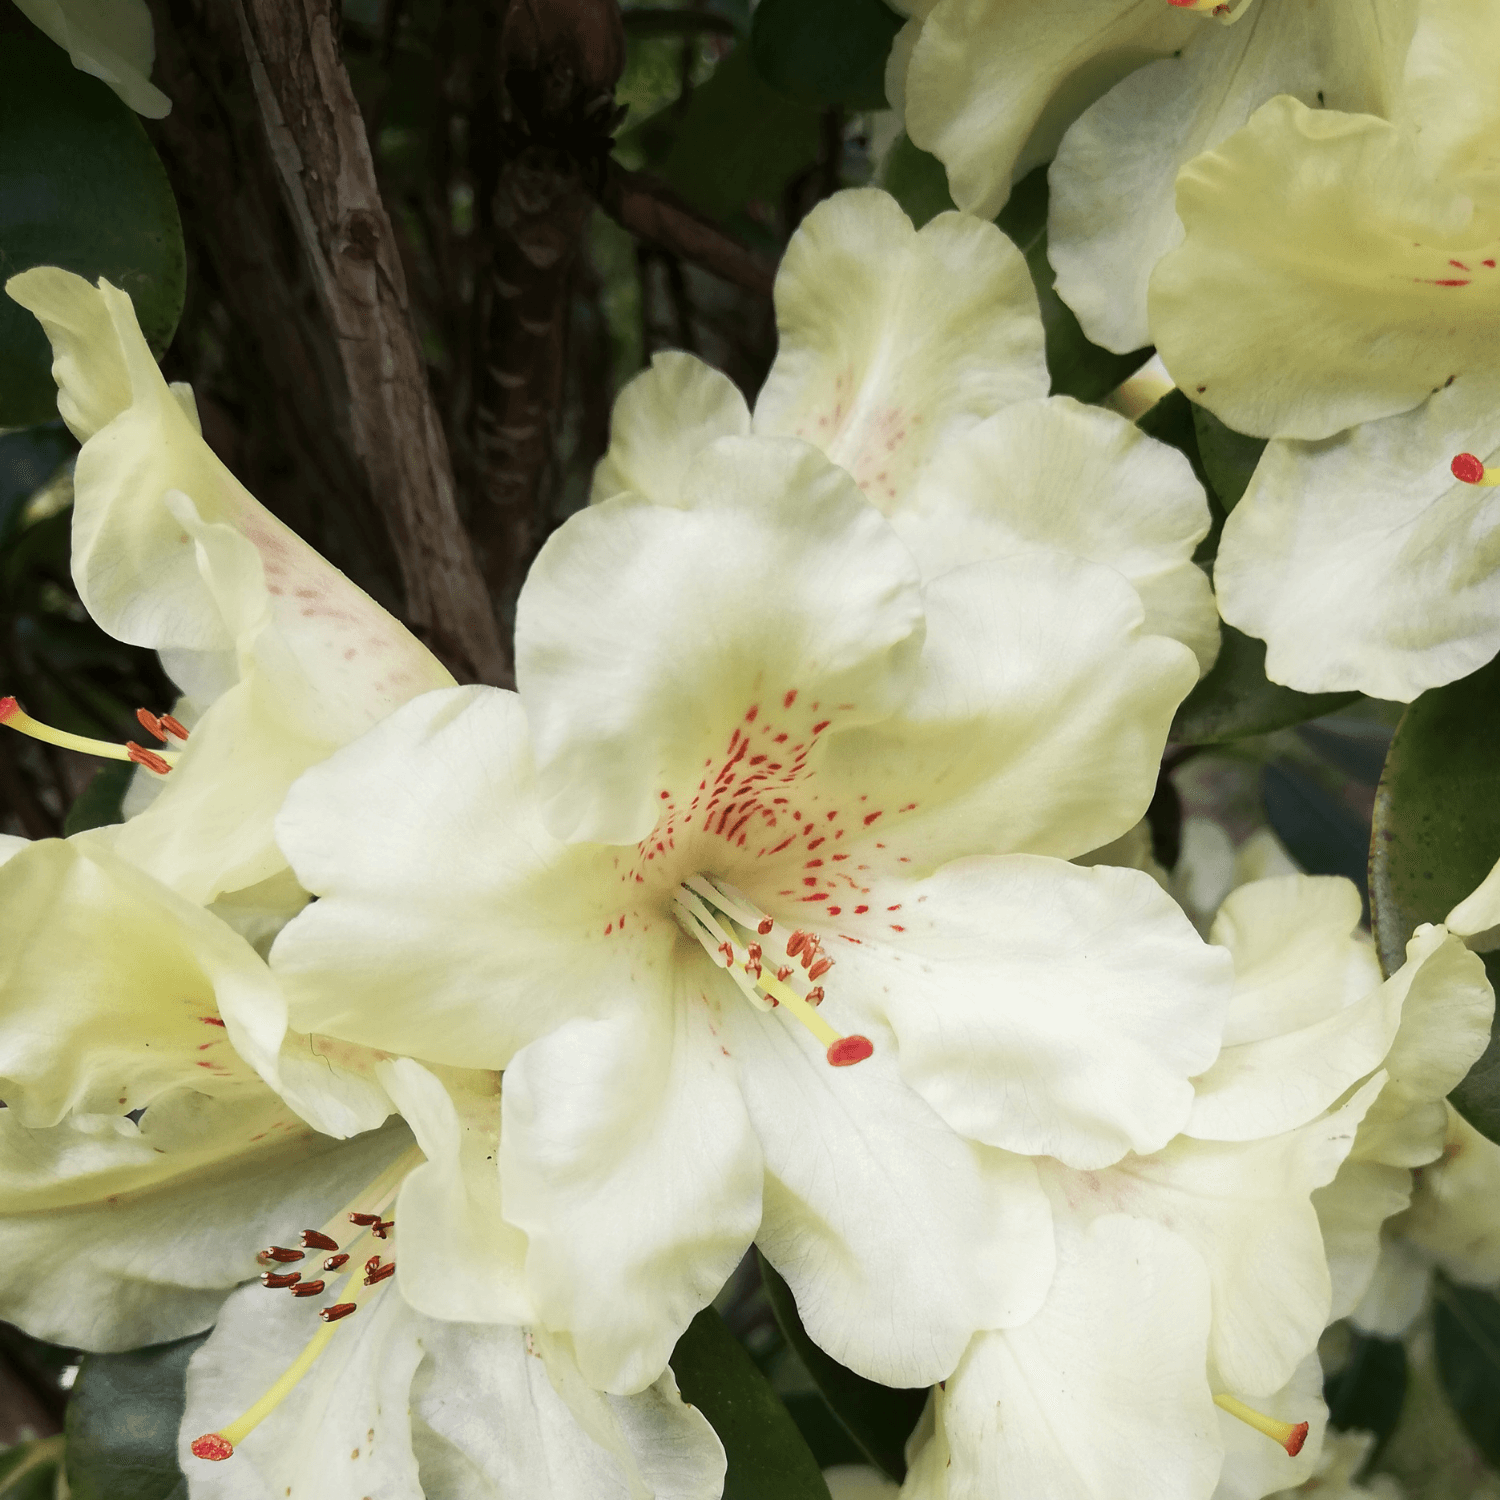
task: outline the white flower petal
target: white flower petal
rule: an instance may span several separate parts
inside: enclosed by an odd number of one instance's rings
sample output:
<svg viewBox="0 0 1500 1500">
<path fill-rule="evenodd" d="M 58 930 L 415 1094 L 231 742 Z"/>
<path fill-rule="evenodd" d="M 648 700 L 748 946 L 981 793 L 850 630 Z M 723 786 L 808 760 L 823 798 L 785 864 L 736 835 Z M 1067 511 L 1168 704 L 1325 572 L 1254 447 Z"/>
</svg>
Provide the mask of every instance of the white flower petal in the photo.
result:
<svg viewBox="0 0 1500 1500">
<path fill-rule="evenodd" d="M 650 367 L 633 378 L 620 390 L 611 413 L 609 447 L 593 476 L 591 499 L 595 504 L 629 491 L 659 505 L 676 506 L 682 502 L 682 481 L 700 451 L 718 437 L 750 434 L 750 412 L 737 387 L 724 374 L 691 355 L 676 351 L 662 351 L 653 355 Z"/>
<path fill-rule="evenodd" d="M 1471 1285 L 1493 1286 L 1500 1282 L 1500 1218 L 1495 1211 L 1500 1199 L 1500 1146 L 1484 1137 L 1450 1106 L 1446 1141 L 1441 1158 L 1423 1169 L 1409 1211 L 1399 1223 L 1400 1236 L 1423 1249 L 1450 1276 Z"/>
<path fill-rule="evenodd" d="M 320 898 L 286 926 L 271 953 L 298 1028 L 456 1067 L 502 1068 L 519 1048 L 571 1015 L 594 1013 L 633 989 L 633 973 L 663 966 L 678 929 L 631 934 L 631 943 L 605 941 L 605 927 L 619 916 L 620 876 L 604 850 L 558 845 L 540 825 L 522 710 L 514 694 L 476 685 L 422 696 L 297 782 L 277 820 L 277 836 L 302 885 Z"/>
<path fill-rule="evenodd" d="M 979 1336 L 937 1399 L 951 1458 L 940 1493 L 954 1500 L 980 1500 L 997 1492 L 1053 1500 L 1112 1500 L 1121 1495 L 1151 1496 L 1155 1500 L 1199 1500 L 1211 1492 L 1223 1450 L 1205 1372 L 1210 1290 L 1202 1262 L 1184 1240 L 1155 1224 L 1111 1213 L 1062 1243 L 1058 1274 L 1043 1310 L 1024 1327 Z"/>
<path fill-rule="evenodd" d="M 842 191 L 809 212 L 788 247 L 775 284 L 780 351 L 754 408 L 756 433 L 796 436 L 816 445 L 854 477 L 871 501 L 887 513 L 900 504 L 916 476 L 933 455 L 976 422 L 1017 401 L 1045 396 L 1049 386 L 1037 300 L 1024 257 L 998 229 L 965 215 L 940 214 L 918 232 L 893 198 L 876 189 Z"/>
<path fill-rule="evenodd" d="M 56 43 L 68 51 L 74 67 L 105 82 L 128 107 L 149 118 L 158 119 L 170 113 L 171 100 L 148 80 L 155 54 L 151 14 L 143 0 L 15 0 L 22 12 Z"/>
<path fill-rule="evenodd" d="M 1051 1218 L 1031 1162 L 959 1139 L 898 1077 L 890 1034 L 865 1022 L 876 1052 L 855 1067 L 831 1068 L 821 1046 L 779 1013 L 761 1014 L 742 1004 L 725 1014 L 725 1038 L 740 1066 L 744 1093 L 766 1157 L 765 1216 L 756 1242 L 792 1289 L 808 1334 L 840 1362 L 871 1379 L 895 1386 L 927 1385 L 951 1373 L 975 1329 L 1023 1322 L 1040 1305 L 1053 1271 Z M 842 1019 L 832 997 L 823 1008 L 832 1023 Z"/>
<path fill-rule="evenodd" d="M 705 960 L 681 965 L 661 991 L 615 1007 L 608 1020 L 571 1020 L 517 1054 L 504 1076 L 500 1162 L 506 1218 L 527 1233 L 527 1278 L 543 1326 L 570 1333 L 584 1377 L 600 1389 L 626 1393 L 642 1390 L 662 1373 L 676 1341 L 696 1313 L 713 1298 L 749 1246 L 761 1218 L 761 1156 L 739 1091 L 736 1066 L 720 1043 L 713 1003 L 693 993 L 694 980 L 711 972 Z"/>
<path fill-rule="evenodd" d="M 1368 1293 L 1381 1253 L 1381 1225 L 1407 1207 L 1412 1191 L 1412 1174 L 1404 1168 L 1360 1159 L 1355 1155 L 1344 1161 L 1333 1181 L 1313 1191 L 1312 1201 L 1319 1220 L 1332 1286 L 1330 1321 L 1351 1315 Z"/>
<path fill-rule="evenodd" d="M 1379 1258 L 1358 1303 L 1348 1314 L 1356 1330 L 1389 1339 L 1403 1339 L 1426 1307 L 1433 1279 L 1431 1258 L 1425 1251 L 1406 1239 L 1398 1229 L 1381 1236 Z"/>
<path fill-rule="evenodd" d="M 414 1308 L 430 1316 L 451 1321 L 520 1324 L 532 1320 L 532 1307 L 524 1285 L 525 1236 L 503 1218 L 497 1157 L 500 1121 L 499 1075 L 449 1068 L 442 1080 L 407 1057 L 382 1064 L 379 1075 L 428 1160 L 404 1178 L 395 1211 L 400 1227 L 398 1275 L 401 1291 Z"/>
<path fill-rule="evenodd" d="M 1193 552 L 1210 527 L 1206 496 L 1182 453 L 1149 437 L 1117 414 L 1061 397 L 1012 405 L 945 448 L 923 475 L 911 500 L 892 517 L 928 578 L 964 563 L 1054 549 L 1113 568 L 1132 582 L 1146 607 L 1145 631 L 1175 637 L 1193 649 L 1205 671 L 1217 656 L 1219 633 L 1212 591 L 1205 573 L 1192 562 Z"/>
<path fill-rule="evenodd" d="M 724 438 L 699 454 L 682 485 L 690 510 L 653 506 L 626 495 L 574 514 L 551 538 L 533 566 L 517 606 L 517 677 L 528 717 L 548 826 L 561 838 L 627 843 L 643 838 L 657 820 L 659 792 L 692 788 L 752 706 L 786 704 L 793 728 L 825 719 L 845 728 L 889 715 L 905 694 L 921 643 L 922 619 L 915 567 L 906 550 L 848 477 L 810 446 L 790 439 Z"/>
<path fill-rule="evenodd" d="M 994 1146 L 1092 1168 L 1164 1146 L 1184 1125 L 1194 1102 L 1190 1078 L 1207 1068 L 1217 1053 L 1231 978 L 1229 955 L 1206 944 L 1149 874 L 1103 866 L 1091 868 L 1025 855 L 958 860 L 924 881 L 875 893 L 900 898 L 899 933 L 884 911 L 866 927 L 844 922 L 858 944 L 836 943 L 838 993 L 850 993 L 888 1018 L 899 1040 L 901 1074 L 958 1132 Z"/>
<path fill-rule="evenodd" d="M 1212 1500 L 1257 1500 L 1271 1492 L 1300 1486 L 1314 1474 L 1327 1422 L 1327 1410 L 1322 1398 L 1323 1375 L 1316 1352 L 1310 1352 L 1282 1389 L 1272 1394 L 1240 1397 L 1259 1411 L 1280 1421 L 1310 1424 L 1300 1455 L 1293 1458 L 1276 1442 L 1223 1410 L 1216 1411 L 1224 1458 L 1219 1486 L 1213 1491 Z"/>
<path fill-rule="evenodd" d="M 11 1108 L 0 1112 L 0 1265 L 0 1314 L 45 1341 L 108 1352 L 171 1340 L 210 1325 L 228 1289 L 258 1273 L 256 1254 L 269 1243 L 294 1244 L 298 1230 L 323 1224 L 411 1143 L 400 1124 L 341 1143 L 308 1129 L 267 1089 L 225 1101 L 180 1089 L 151 1103 L 137 1125 L 122 1115 L 75 1116 L 47 1129 L 26 1129 Z"/>
<path fill-rule="evenodd" d="M 1451 472 L 1452 457 L 1462 451 L 1490 457 L 1500 447 L 1500 384 L 1488 373 L 1461 378 L 1408 413 L 1364 424 L 1326 442 L 1270 442 L 1244 496 L 1225 523 L 1214 578 L 1224 619 L 1268 643 L 1266 674 L 1301 691 L 1358 691 L 1407 702 L 1426 689 L 1468 675 L 1492 657 L 1500 643 L 1500 575 L 1495 559 L 1500 521 L 1500 491 L 1460 483 Z"/>
<path fill-rule="evenodd" d="M 1469 939 L 1488 932 L 1492 928 L 1500 926 L 1500 862 L 1497 863 L 1478 888 L 1456 906 L 1446 917 L 1444 924 L 1448 930 Z M 0 860 L 4 851 L 0 850 Z"/>
</svg>

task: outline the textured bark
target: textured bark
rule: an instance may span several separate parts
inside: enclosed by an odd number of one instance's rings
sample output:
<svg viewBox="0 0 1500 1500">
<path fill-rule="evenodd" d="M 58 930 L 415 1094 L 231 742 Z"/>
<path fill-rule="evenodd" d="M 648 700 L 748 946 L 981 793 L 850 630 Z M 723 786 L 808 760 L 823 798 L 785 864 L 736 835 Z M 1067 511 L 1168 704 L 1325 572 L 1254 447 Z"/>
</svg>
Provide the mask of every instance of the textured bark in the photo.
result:
<svg viewBox="0 0 1500 1500">
<path fill-rule="evenodd" d="M 462 676 L 501 684 L 510 680 L 510 660 L 459 515 L 447 442 L 431 396 L 408 302 L 405 277 L 376 178 L 364 124 L 339 54 L 335 14 L 322 0 L 236 0 L 248 68 L 280 180 L 324 316 L 333 330 L 347 391 L 353 450 L 391 534 L 404 586 L 410 625 Z"/>
</svg>

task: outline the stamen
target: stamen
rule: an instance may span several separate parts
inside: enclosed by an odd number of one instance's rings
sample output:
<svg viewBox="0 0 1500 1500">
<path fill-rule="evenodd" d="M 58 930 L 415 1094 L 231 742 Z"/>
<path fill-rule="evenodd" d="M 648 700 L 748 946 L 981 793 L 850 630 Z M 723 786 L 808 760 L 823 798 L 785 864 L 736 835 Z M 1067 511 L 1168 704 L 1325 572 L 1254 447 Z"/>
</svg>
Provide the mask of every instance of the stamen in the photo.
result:
<svg viewBox="0 0 1500 1500">
<path fill-rule="evenodd" d="M 158 774 L 167 774 L 180 751 L 157 752 L 147 750 L 132 742 L 122 745 L 95 739 L 52 728 L 42 724 L 24 711 L 13 696 L 0 697 L 0 723 L 40 741 L 66 749 L 110 759 L 142 764 Z"/>
<path fill-rule="evenodd" d="M 159 717 L 159 724 L 174 738 L 184 743 L 189 740 L 190 734 L 187 728 L 171 714 L 166 714 Z"/>
<path fill-rule="evenodd" d="M 136 717 L 138 721 L 154 738 L 163 743 L 167 742 L 167 735 L 161 720 L 145 708 L 137 708 Z"/>
<path fill-rule="evenodd" d="M 1294 1424 L 1275 1419 L 1226 1394 L 1216 1394 L 1213 1398 L 1215 1404 L 1228 1413 L 1280 1444 L 1292 1458 L 1300 1453 L 1309 1431 L 1309 1424 L 1305 1421 Z"/>
<path fill-rule="evenodd" d="M 276 1246 L 271 1246 L 260 1252 L 258 1257 L 263 1263 L 270 1262 L 289 1263 L 304 1260 L 305 1256 L 303 1252 L 299 1250 Z"/>
<path fill-rule="evenodd" d="M 316 1230 L 303 1230 L 300 1239 L 300 1243 L 303 1248 L 308 1249 L 339 1250 L 338 1241 L 326 1234 Z"/>
<path fill-rule="evenodd" d="M 331 1324 L 343 1319 L 357 1310 L 358 1303 L 349 1302 L 334 1305 L 322 1310 L 319 1315 L 324 1322 Z"/>
<path fill-rule="evenodd" d="M 370 1226 L 380 1222 L 380 1213 L 349 1212 L 347 1216 L 349 1222 L 361 1226 Z"/>
<path fill-rule="evenodd" d="M 307 1297 L 321 1294 L 325 1289 L 326 1283 L 320 1279 L 302 1283 L 292 1288 L 292 1295 L 296 1297 Z"/>
<path fill-rule="evenodd" d="M 368 1272 L 364 1280 L 364 1286 L 373 1286 L 393 1276 L 397 1265 L 392 1261 L 379 1266 Z"/>
<path fill-rule="evenodd" d="M 335 1271 L 347 1263 L 350 1257 L 346 1252 L 327 1257 L 322 1264 L 321 1269 L 325 1271 Z"/>
<path fill-rule="evenodd" d="M 1474 486 L 1495 487 L 1500 485 L 1500 467 L 1488 467 L 1474 454 L 1465 452 L 1454 456 L 1450 466 L 1453 476 L 1463 483 Z"/>
<path fill-rule="evenodd" d="M 301 1280 L 301 1272 L 294 1272 L 279 1274 L 269 1272 L 263 1273 L 260 1279 L 263 1286 L 274 1289 L 294 1286 Z"/>
<path fill-rule="evenodd" d="M 825 956 L 818 959 L 808 970 L 808 978 L 815 981 L 820 978 L 834 966 L 834 960 Z"/>
</svg>

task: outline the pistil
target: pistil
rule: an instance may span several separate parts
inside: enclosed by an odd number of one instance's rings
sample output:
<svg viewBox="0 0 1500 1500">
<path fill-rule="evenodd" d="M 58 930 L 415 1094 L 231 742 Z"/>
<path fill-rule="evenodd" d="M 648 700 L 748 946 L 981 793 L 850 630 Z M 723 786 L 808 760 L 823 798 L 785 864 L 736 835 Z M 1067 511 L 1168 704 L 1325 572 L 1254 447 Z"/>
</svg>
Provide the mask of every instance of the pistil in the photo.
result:
<svg viewBox="0 0 1500 1500">
<path fill-rule="evenodd" d="M 1309 1424 L 1305 1421 L 1295 1424 L 1282 1421 L 1269 1416 L 1227 1394 L 1216 1394 L 1213 1398 L 1215 1404 L 1228 1413 L 1278 1443 L 1292 1457 L 1296 1457 L 1302 1449 L 1309 1431 Z"/>
<path fill-rule="evenodd" d="M 180 753 L 176 750 L 152 751 L 132 741 L 122 745 L 62 731 L 40 723 L 24 711 L 14 696 L 0 697 L 0 723 L 34 739 L 66 749 L 110 759 L 141 764 L 157 775 L 167 775 Z M 185 740 L 188 732 L 169 715 L 161 719 L 149 715 L 157 727 Z M 160 734 L 163 743 L 167 743 L 166 734 Z"/>
<path fill-rule="evenodd" d="M 1493 487 L 1500 486 L 1500 467 L 1486 466 L 1475 454 L 1464 452 L 1453 457 L 1450 468 L 1454 477 L 1464 483 L 1472 486 Z"/>
</svg>

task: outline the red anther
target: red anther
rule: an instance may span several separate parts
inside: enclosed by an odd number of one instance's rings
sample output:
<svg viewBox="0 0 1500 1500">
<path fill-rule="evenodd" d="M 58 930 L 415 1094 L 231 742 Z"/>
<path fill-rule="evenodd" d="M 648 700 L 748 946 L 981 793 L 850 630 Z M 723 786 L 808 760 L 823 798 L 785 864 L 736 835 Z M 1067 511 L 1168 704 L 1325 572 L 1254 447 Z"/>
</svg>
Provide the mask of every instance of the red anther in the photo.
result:
<svg viewBox="0 0 1500 1500">
<path fill-rule="evenodd" d="M 329 1236 L 317 1230 L 303 1230 L 300 1239 L 300 1243 L 304 1248 L 330 1250 L 335 1250 L 339 1248 L 338 1242 Z"/>
<path fill-rule="evenodd" d="M 788 939 L 786 946 L 786 953 L 788 957 L 795 957 L 803 948 L 809 939 L 809 934 L 799 929 L 794 931 Z"/>
<path fill-rule="evenodd" d="M 364 1279 L 364 1286 L 370 1286 L 380 1283 L 394 1275 L 397 1265 L 392 1261 L 381 1266 L 369 1272 Z"/>
<path fill-rule="evenodd" d="M 820 939 L 815 935 L 810 934 L 808 942 L 804 945 L 799 956 L 800 963 L 804 970 L 808 970 L 818 955 L 821 944 Z"/>
<path fill-rule="evenodd" d="M 190 1452 L 197 1458 L 210 1461 L 222 1461 L 231 1457 L 234 1451 L 233 1446 L 225 1439 L 217 1433 L 208 1433 L 192 1441 Z"/>
<path fill-rule="evenodd" d="M 0 723 L 4 723 L 21 711 L 18 701 L 14 696 L 6 696 L 0 699 Z"/>
<path fill-rule="evenodd" d="M 379 1255 L 373 1255 L 365 1262 L 365 1270 L 367 1274 L 372 1272 L 382 1264 L 382 1257 Z"/>
<path fill-rule="evenodd" d="M 1450 466 L 1453 477 L 1467 484 L 1479 484 L 1484 478 L 1486 465 L 1475 455 L 1464 451 L 1453 458 Z"/>
<path fill-rule="evenodd" d="M 827 1048 L 826 1057 L 830 1066 L 837 1067 L 851 1066 L 868 1058 L 873 1054 L 873 1044 L 867 1037 L 857 1034 L 851 1034 L 838 1039 Z"/>
<path fill-rule="evenodd" d="M 320 1279 L 300 1283 L 290 1289 L 294 1297 L 307 1297 L 319 1295 L 325 1290 L 325 1282 Z"/>
<path fill-rule="evenodd" d="M 774 924 L 773 919 L 766 917 L 761 920 L 757 927 L 757 931 L 758 935 L 763 936 L 767 935 L 772 931 Z"/>
<path fill-rule="evenodd" d="M 395 1225 L 394 1219 L 375 1224 L 370 1227 L 371 1234 L 376 1238 L 383 1240 L 387 1238 L 389 1232 Z"/>
<path fill-rule="evenodd" d="M 158 721 L 162 727 L 175 738 L 185 743 L 190 737 L 189 732 L 174 716 L 168 714 L 160 716 Z"/>
<path fill-rule="evenodd" d="M 777 969 L 776 976 L 779 981 L 784 983 L 791 976 L 794 971 L 794 966 L 785 966 Z"/>
<path fill-rule="evenodd" d="M 732 945 L 727 941 L 720 944 L 717 951 L 723 956 L 726 967 L 731 967 L 734 962 L 734 951 Z"/>
<path fill-rule="evenodd" d="M 353 1313 L 357 1310 L 357 1303 L 348 1302 L 337 1304 L 321 1310 L 319 1314 L 321 1320 L 328 1322 L 334 1322 L 346 1317 Z"/>
<path fill-rule="evenodd" d="M 751 943 L 747 945 L 747 958 L 749 963 L 759 965 L 762 959 L 763 953 L 761 945 L 756 943 Z"/>
<path fill-rule="evenodd" d="M 1305 1421 L 1294 1426 L 1283 1446 L 1290 1457 L 1296 1457 L 1302 1449 L 1306 1440 L 1310 1425 Z"/>
<path fill-rule="evenodd" d="M 133 742 L 127 742 L 126 747 L 129 760 L 144 766 L 158 775 L 167 775 L 171 769 L 171 765 L 159 755 Z"/>
<path fill-rule="evenodd" d="M 273 1289 L 295 1286 L 301 1280 L 301 1272 L 294 1272 L 278 1274 L 269 1272 L 263 1273 L 260 1279 L 263 1286 Z"/>
<path fill-rule="evenodd" d="M 155 715 L 142 706 L 136 710 L 136 718 L 143 728 L 159 741 L 165 743 L 167 738 L 162 721 Z"/>
<path fill-rule="evenodd" d="M 815 1007 L 822 1003 L 825 997 L 825 992 L 821 986 L 814 986 L 804 997 L 808 1004 Z"/>
<path fill-rule="evenodd" d="M 364 1226 L 374 1225 L 380 1222 L 380 1214 L 359 1213 L 351 1212 L 348 1216 L 350 1222 L 357 1225 Z"/>
<path fill-rule="evenodd" d="M 348 1262 L 349 1256 L 346 1252 L 328 1257 L 322 1264 L 321 1269 L 325 1271 L 336 1271 Z"/>
<path fill-rule="evenodd" d="M 287 1263 L 299 1261 L 305 1258 L 304 1253 L 300 1250 L 276 1246 L 271 1246 L 260 1252 L 260 1258 L 264 1261 L 273 1261 L 283 1263 Z"/>
<path fill-rule="evenodd" d="M 808 973 L 809 978 L 815 980 L 828 972 L 834 964 L 834 960 L 825 956 L 820 958 L 809 968 Z"/>
</svg>

